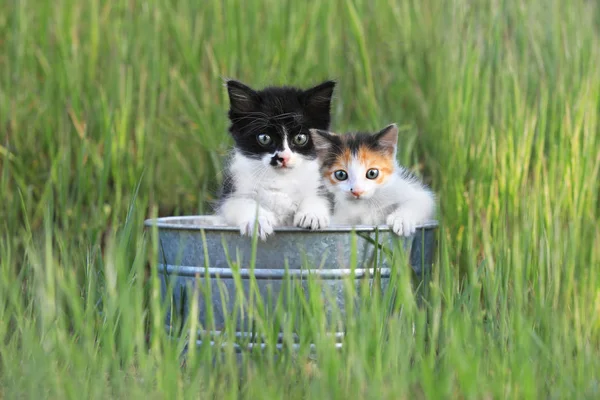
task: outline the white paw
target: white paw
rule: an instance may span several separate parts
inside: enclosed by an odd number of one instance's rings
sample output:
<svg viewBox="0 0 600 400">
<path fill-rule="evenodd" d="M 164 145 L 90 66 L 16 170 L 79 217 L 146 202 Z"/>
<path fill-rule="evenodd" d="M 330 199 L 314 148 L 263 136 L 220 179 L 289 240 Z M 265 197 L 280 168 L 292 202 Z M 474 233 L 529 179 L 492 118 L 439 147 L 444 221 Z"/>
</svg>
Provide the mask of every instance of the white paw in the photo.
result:
<svg viewBox="0 0 600 400">
<path fill-rule="evenodd" d="M 295 214 L 294 219 L 294 225 L 302 228 L 306 228 L 314 230 L 326 228 L 329 224 L 329 216 L 327 213 L 307 212 L 300 211 Z"/>
<path fill-rule="evenodd" d="M 390 227 L 394 233 L 400 236 L 405 236 L 407 237 L 413 235 L 416 231 L 418 221 L 405 213 L 396 211 L 388 216 L 386 222 Z"/>
<path fill-rule="evenodd" d="M 240 232 L 242 235 L 253 236 L 255 229 L 255 223 L 256 225 L 256 233 L 263 242 L 267 237 L 273 233 L 273 228 L 276 223 L 275 219 L 272 215 L 268 214 L 259 214 L 258 219 L 253 218 L 243 222 L 240 226 Z"/>
</svg>

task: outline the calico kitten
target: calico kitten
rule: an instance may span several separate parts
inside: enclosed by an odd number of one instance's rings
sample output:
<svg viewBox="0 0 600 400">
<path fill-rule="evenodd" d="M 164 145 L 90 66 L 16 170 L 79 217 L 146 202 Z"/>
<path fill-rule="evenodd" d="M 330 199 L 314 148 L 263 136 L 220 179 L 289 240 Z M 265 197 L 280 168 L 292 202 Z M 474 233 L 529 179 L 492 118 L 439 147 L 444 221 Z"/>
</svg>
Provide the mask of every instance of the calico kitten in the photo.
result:
<svg viewBox="0 0 600 400">
<path fill-rule="evenodd" d="M 398 165 L 396 158 L 398 127 L 393 123 L 376 134 L 356 133 L 339 135 L 321 130 L 311 130 L 311 135 L 316 147 L 321 166 L 321 173 L 328 189 L 335 197 L 334 213 L 332 222 L 352 225 L 363 224 L 375 225 L 387 223 L 396 234 L 407 236 L 414 234 L 417 225 L 433 218 L 435 211 L 435 201 L 433 193 L 405 169 Z"/>
<path fill-rule="evenodd" d="M 237 81 L 229 80 L 227 86 L 230 103 L 229 117 L 231 124 L 229 130 L 235 142 L 233 153 L 227 167 L 218 212 L 228 224 L 238 226 L 242 235 L 253 235 L 256 221 L 258 234 L 263 241 L 272 233 L 275 226 L 293 225 L 305 228 L 316 229 L 325 227 L 329 224 L 331 204 L 320 178 L 318 161 L 309 129 L 313 128 L 327 130 L 330 123 L 330 104 L 335 82 L 327 81 L 307 90 L 290 87 L 270 87 L 257 91 Z"/>
</svg>

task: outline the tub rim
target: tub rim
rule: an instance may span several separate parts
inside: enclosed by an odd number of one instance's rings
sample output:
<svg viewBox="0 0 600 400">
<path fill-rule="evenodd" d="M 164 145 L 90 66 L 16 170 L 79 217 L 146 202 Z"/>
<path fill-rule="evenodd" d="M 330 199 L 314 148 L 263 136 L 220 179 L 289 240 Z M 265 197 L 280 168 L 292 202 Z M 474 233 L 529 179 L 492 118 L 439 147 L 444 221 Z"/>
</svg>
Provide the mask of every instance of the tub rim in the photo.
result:
<svg viewBox="0 0 600 400">
<path fill-rule="evenodd" d="M 196 231 L 234 232 L 239 232 L 239 228 L 236 226 L 220 224 L 208 225 L 201 224 L 179 223 L 174 221 L 191 221 L 197 219 L 206 219 L 220 222 L 220 218 L 216 215 L 201 215 L 170 216 L 166 217 L 151 218 L 144 220 L 144 226 L 149 227 L 155 226 L 160 229 L 167 230 Z M 289 226 L 283 226 L 274 228 L 274 233 L 282 232 L 304 234 L 335 233 L 368 232 L 384 232 L 391 231 L 390 226 L 382 224 L 383 225 L 331 225 L 325 228 L 317 230 L 312 230 L 304 228 Z M 439 222 L 436 220 L 429 220 L 421 224 L 417 225 L 417 229 L 434 229 L 439 227 Z"/>
</svg>

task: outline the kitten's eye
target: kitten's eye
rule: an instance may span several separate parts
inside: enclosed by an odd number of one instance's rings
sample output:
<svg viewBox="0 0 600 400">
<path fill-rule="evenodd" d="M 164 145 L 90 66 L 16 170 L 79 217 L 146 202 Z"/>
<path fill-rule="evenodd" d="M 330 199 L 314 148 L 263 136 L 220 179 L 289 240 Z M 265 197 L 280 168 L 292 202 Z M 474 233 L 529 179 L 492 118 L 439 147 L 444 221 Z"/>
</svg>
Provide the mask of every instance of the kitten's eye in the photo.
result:
<svg viewBox="0 0 600 400">
<path fill-rule="evenodd" d="M 295 136 L 294 135 L 293 141 L 295 145 L 301 146 L 305 145 L 308 141 L 308 135 L 304 134 L 299 134 Z"/>
<path fill-rule="evenodd" d="M 266 146 L 269 145 L 272 141 L 271 137 L 267 134 L 261 134 L 259 135 L 258 135 L 257 139 L 260 145 Z"/>
<path fill-rule="evenodd" d="M 377 178 L 379 174 L 379 170 L 374 168 L 373 169 L 369 169 L 366 174 L 366 176 L 367 178 L 372 180 Z"/>
<path fill-rule="evenodd" d="M 347 179 L 348 177 L 348 175 L 346 171 L 342 170 L 337 170 L 339 171 L 335 171 L 334 175 L 337 180 L 339 181 L 343 181 Z"/>
</svg>

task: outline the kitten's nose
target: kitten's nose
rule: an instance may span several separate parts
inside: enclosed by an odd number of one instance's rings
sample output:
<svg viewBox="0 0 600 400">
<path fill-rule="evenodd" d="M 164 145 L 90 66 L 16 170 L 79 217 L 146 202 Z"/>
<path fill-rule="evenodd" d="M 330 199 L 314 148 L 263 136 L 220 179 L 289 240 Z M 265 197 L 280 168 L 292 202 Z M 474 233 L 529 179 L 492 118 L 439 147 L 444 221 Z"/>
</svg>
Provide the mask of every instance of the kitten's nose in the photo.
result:
<svg viewBox="0 0 600 400">
<path fill-rule="evenodd" d="M 360 190 L 352 188 L 350 190 L 353 196 L 357 198 L 359 198 L 364 192 L 364 190 Z"/>
<path fill-rule="evenodd" d="M 278 161 L 280 162 L 283 167 L 286 167 L 291 157 L 291 153 L 288 151 L 284 151 L 276 154 L 277 160 Z"/>
</svg>

